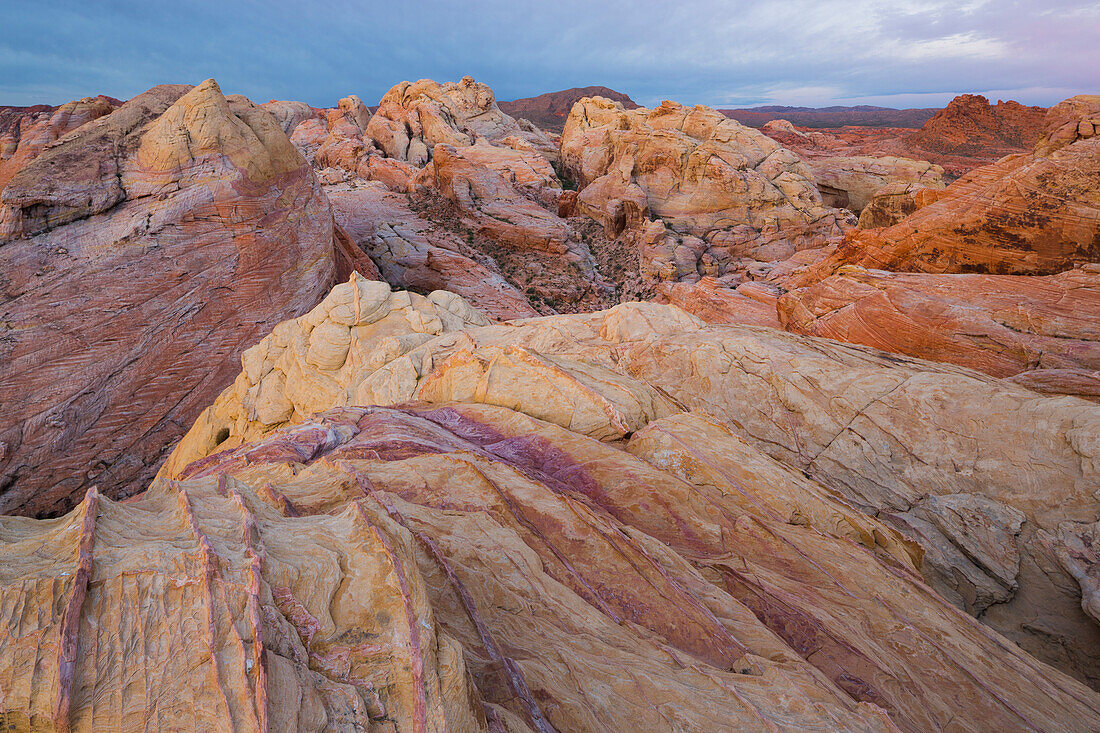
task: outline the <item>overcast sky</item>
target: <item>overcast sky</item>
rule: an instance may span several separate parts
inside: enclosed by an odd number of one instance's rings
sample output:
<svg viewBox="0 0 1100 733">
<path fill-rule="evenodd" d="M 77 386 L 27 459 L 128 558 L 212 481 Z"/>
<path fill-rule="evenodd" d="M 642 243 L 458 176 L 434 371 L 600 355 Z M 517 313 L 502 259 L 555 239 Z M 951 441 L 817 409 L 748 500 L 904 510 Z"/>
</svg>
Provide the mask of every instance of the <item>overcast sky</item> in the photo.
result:
<svg viewBox="0 0 1100 733">
<path fill-rule="evenodd" d="M 242 93 L 260 103 L 272 98 L 303 100 L 315 106 L 333 106 L 340 97 L 354 93 L 373 105 L 390 86 L 404 79 L 456 80 L 467 74 L 489 84 L 501 100 L 577 86 L 606 85 L 650 106 L 665 98 L 714 106 L 873 104 L 896 107 L 941 106 L 957 93 L 972 92 L 1046 106 L 1077 93 L 1100 93 L 1100 3 L 1095 0 L 904 0 L 666 1 L 524 0 L 328 0 L 324 2 L 224 0 L 0 0 L 0 104 L 58 103 L 101 93 L 125 100 L 158 83 L 195 83 L 214 76 L 226 93 Z"/>
</svg>

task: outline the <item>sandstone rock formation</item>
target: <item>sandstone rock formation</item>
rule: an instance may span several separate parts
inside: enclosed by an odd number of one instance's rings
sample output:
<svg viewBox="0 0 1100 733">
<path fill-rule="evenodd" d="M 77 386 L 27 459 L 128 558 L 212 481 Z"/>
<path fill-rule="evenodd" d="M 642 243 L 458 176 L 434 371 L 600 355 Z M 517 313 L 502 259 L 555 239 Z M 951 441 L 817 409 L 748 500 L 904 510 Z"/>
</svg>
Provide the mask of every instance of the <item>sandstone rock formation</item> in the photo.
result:
<svg viewBox="0 0 1100 733">
<path fill-rule="evenodd" d="M 125 497 L 146 487 L 164 454 L 208 401 L 232 379 L 236 354 L 281 320 L 308 310 L 327 292 L 333 277 L 333 215 L 312 172 L 272 117 L 240 96 L 225 97 L 210 79 L 197 87 L 160 86 L 136 97 L 112 113 L 85 124 L 45 150 L 14 175 L 0 194 L 0 401 L 0 511 L 37 514 L 67 511 L 94 484 L 111 497 Z"/>
<path fill-rule="evenodd" d="M 807 164 L 814 174 L 815 181 L 827 204 L 845 207 L 858 214 L 862 212 L 878 192 L 892 185 L 918 186 L 922 188 L 944 189 L 943 169 L 939 166 L 923 161 L 887 156 L 882 157 L 856 156 L 852 157 L 820 158 L 808 160 Z"/>
<path fill-rule="evenodd" d="M 821 156 L 894 156 L 929 161 L 942 167 L 948 180 L 953 180 L 973 169 L 996 161 L 1005 155 L 1030 152 L 1044 127 L 1045 108 L 1024 106 L 1012 101 L 990 105 L 983 96 L 962 95 L 952 100 L 946 107 L 920 121 L 924 127 L 915 131 L 907 128 L 920 126 L 890 121 L 885 118 L 877 125 L 869 127 L 846 121 L 826 125 L 801 115 L 780 119 L 773 118 L 761 127 L 764 132 L 805 159 Z M 798 130 L 790 122 L 793 118 L 796 125 L 809 125 Z"/>
<path fill-rule="evenodd" d="M 937 189 L 945 187 L 943 167 L 925 161 L 891 155 L 842 155 L 829 135 L 821 133 L 804 133 L 785 120 L 774 120 L 761 127 L 762 132 L 799 155 L 814 174 L 815 182 L 822 194 L 823 200 L 827 205 L 846 208 L 858 214 L 869 204 L 877 192 L 889 186 L 908 185 Z"/>
<path fill-rule="evenodd" d="M 705 277 L 694 283 L 660 283 L 657 289 L 657 302 L 671 304 L 712 324 L 732 324 L 782 328 L 777 312 L 778 290 L 763 283 L 747 282 L 732 288 L 711 277 Z"/>
<path fill-rule="evenodd" d="M 291 136 L 298 125 L 312 118 L 320 117 L 322 111 L 312 107 L 304 102 L 273 100 L 259 106 L 271 113 L 287 135 Z"/>
<path fill-rule="evenodd" d="M 657 273 L 666 271 L 684 237 L 692 237 L 687 246 L 699 254 L 686 273 L 679 265 L 662 276 L 696 279 L 703 275 L 723 275 L 739 268 L 739 259 L 783 259 L 800 249 L 823 246 L 830 237 L 838 237 L 854 222 L 850 214 L 824 206 L 809 171 L 795 155 L 765 136 L 704 107 L 689 108 L 668 101 L 654 109 L 625 110 L 618 102 L 590 97 L 575 104 L 562 136 L 562 167 L 581 188 L 576 208 L 602 222 L 612 237 L 628 226 L 642 233 L 648 219 L 661 220 L 675 240 L 657 246 L 667 254 L 663 262 L 649 266 Z M 640 235 L 652 245 L 661 238 L 653 231 Z"/>
<path fill-rule="evenodd" d="M 825 260 L 791 282 L 794 287 L 818 281 L 845 264 L 897 271 L 939 272 L 976 272 L 1029 275 L 1055 274 L 1076 264 L 1100 261 L 1100 138 L 1089 120 L 1100 116 L 1100 97 L 1076 97 L 1051 110 L 1050 126 L 1033 154 L 1008 156 L 997 163 L 973 170 L 940 194 L 935 202 L 921 208 L 894 226 L 852 232 Z"/>
<path fill-rule="evenodd" d="M 406 196 L 390 191 L 377 182 L 352 188 L 330 187 L 327 192 L 336 220 L 358 248 L 365 252 L 379 267 L 382 276 L 389 284 L 422 292 L 446 290 L 462 296 L 480 310 L 495 319 L 505 320 L 538 315 L 525 296 L 518 291 L 494 269 L 475 260 L 476 253 L 455 235 L 437 227 L 411 209 Z"/>
<path fill-rule="evenodd" d="M 1100 265 L 1091 265 L 1052 276 L 1027 277 L 996 275 L 934 275 L 881 272 L 849 266 L 813 286 L 785 294 L 778 300 L 778 314 L 786 330 L 875 347 L 883 350 L 970 367 L 997 377 L 1017 376 L 1043 385 L 1040 390 L 1095 398 L 1100 392 L 1100 381 L 1081 394 L 1082 377 L 1100 369 Z M 1059 389 L 1059 377 L 1073 377 Z"/>
<path fill-rule="evenodd" d="M 438 314 L 430 327 L 411 326 L 424 318 L 409 315 L 406 294 L 390 294 L 384 285 L 359 281 L 355 288 L 341 286 L 311 315 L 285 325 L 244 356 L 245 371 L 199 419 L 161 472 L 168 478 L 215 450 L 233 449 L 269 431 L 331 406 L 400 403 L 413 399 L 483 401 L 512 408 L 573 428 L 575 415 L 605 415 L 585 432 L 604 439 L 624 438 L 668 410 L 704 410 L 758 448 L 916 538 L 933 559 L 922 569 L 929 584 L 1034 654 L 1094 684 L 1100 681 L 1100 629 L 1081 609 L 1081 590 L 1045 535 L 1057 537 L 1060 523 L 1100 521 L 1100 503 L 1095 495 L 1100 407 L 1074 398 L 1049 398 L 970 370 L 884 354 L 872 349 L 752 327 L 704 327 L 699 319 L 667 306 L 627 303 L 607 312 L 470 329 L 425 301 L 413 301 L 414 309 Z M 926 514 L 943 515 L 964 493 L 994 502 L 994 511 L 965 524 L 950 518 L 930 523 Z M 1021 562 L 1005 571 L 1000 558 L 1006 550 L 987 537 L 1012 537 Z M 371 322 L 357 327 L 345 324 L 356 298 Z M 407 338 L 370 339 L 372 333 L 392 334 L 396 326 L 412 331 Z M 1025 515 L 1018 534 L 997 517 Z M 331 361 L 309 356 L 332 349 Z"/>
<path fill-rule="evenodd" d="M 982 95 L 965 94 L 956 97 L 924 124 L 920 130 L 909 135 L 906 141 L 912 148 L 942 155 L 982 156 L 992 160 L 1010 154 L 1030 150 L 1041 135 L 1047 110 L 1041 107 L 1024 106 L 1014 101 L 1002 102 L 993 105 Z"/>
<path fill-rule="evenodd" d="M 861 229 L 881 228 L 897 224 L 920 208 L 937 200 L 945 189 L 937 187 L 931 188 L 919 183 L 899 183 L 887 185 L 877 190 L 860 214 L 858 224 Z"/>
<path fill-rule="evenodd" d="M 556 147 L 547 135 L 529 123 L 524 124 L 503 113 L 497 105 L 491 89 L 467 76 L 457 83 L 440 84 L 431 80 L 399 83 L 385 94 L 367 128 L 367 134 L 387 156 L 421 166 L 429 160 L 434 146 L 444 144 L 459 147 L 473 144 L 478 140 L 507 145 L 530 144 L 549 158 L 556 159 Z"/>
<path fill-rule="evenodd" d="M 103 96 L 74 101 L 57 107 L 38 110 L 28 110 L 22 114 L 11 114 L 9 119 L 0 121 L 0 191 L 4 188 L 15 174 L 41 153 L 47 146 L 86 123 L 110 113 L 121 104 L 118 100 Z"/>
<path fill-rule="evenodd" d="M 1100 407 L 1041 397 L 970 372 L 765 329 L 710 326 L 672 307 L 629 303 L 606 312 L 491 325 L 455 295 L 416 296 L 353 277 L 307 316 L 283 324 L 242 357 L 244 371 L 196 424 L 145 497 L 119 505 L 92 492 L 73 515 L 50 522 L 0 517 L 0 608 L 42 605 L 52 613 L 5 613 L 8 633 L 0 637 L 3 720 L 90 730 L 118 727 L 130 720 L 163 728 L 450 730 L 971 730 L 1086 730 L 1100 725 L 1100 695 L 1033 658 L 934 594 L 916 575 L 922 552 L 887 524 L 849 506 L 841 474 L 821 482 L 764 453 L 759 429 L 785 409 L 769 395 L 779 388 L 813 421 L 818 397 L 852 411 L 883 409 L 878 425 L 909 425 L 920 408 L 884 395 L 866 408 L 871 393 L 898 379 L 953 395 L 980 393 L 984 407 L 1023 408 L 1042 421 L 993 423 L 935 413 L 960 435 L 983 441 L 1027 429 L 1037 460 L 1028 469 L 1016 446 L 1016 481 L 1044 480 L 1069 463 L 1063 437 L 1094 453 Z M 910 505 L 940 519 L 936 530 L 968 549 L 1015 537 L 1019 549 L 1021 593 L 1033 549 L 1025 535 L 1041 508 L 1008 496 L 973 498 L 958 476 Z M 932 430 L 912 447 L 961 460 L 963 450 Z M 990 520 L 988 499 L 1003 522 L 986 535 L 971 530 L 975 518 Z M 1012 557 L 985 558 L 987 572 L 1013 576 Z M 897 488 L 902 464 L 893 460 L 873 477 Z M 823 425 L 806 425 L 808 439 L 845 445 Z M 1073 541 L 1067 528 L 1052 527 L 1044 541 Z M 786 370 L 782 382 L 766 383 L 768 370 Z M 1053 486 L 1068 491 L 1068 473 Z M 125 646 L 139 632 L 143 646 Z"/>
</svg>

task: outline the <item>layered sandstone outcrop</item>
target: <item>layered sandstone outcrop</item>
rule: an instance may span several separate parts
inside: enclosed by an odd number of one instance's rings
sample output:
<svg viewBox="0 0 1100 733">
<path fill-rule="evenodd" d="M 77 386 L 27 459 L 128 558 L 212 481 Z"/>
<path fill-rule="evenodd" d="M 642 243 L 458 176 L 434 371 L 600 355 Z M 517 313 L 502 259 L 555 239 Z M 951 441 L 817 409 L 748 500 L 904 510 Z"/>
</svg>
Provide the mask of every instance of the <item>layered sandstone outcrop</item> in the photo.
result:
<svg viewBox="0 0 1100 733">
<path fill-rule="evenodd" d="M 787 120 L 775 120 L 764 125 L 760 130 L 771 138 L 798 154 L 813 173 L 815 182 L 826 204 L 846 208 L 857 214 L 861 213 L 879 191 L 891 186 L 906 185 L 942 190 L 945 185 L 943 168 L 927 161 L 887 154 L 843 154 L 840 142 L 828 133 L 799 131 Z"/>
<path fill-rule="evenodd" d="M 490 262 L 478 261 L 476 251 L 454 234 L 435 225 L 410 207 L 407 196 L 389 190 L 379 183 L 352 187 L 329 187 L 327 194 L 332 204 L 335 218 L 354 244 L 378 264 L 382 278 L 394 286 L 423 292 L 446 290 L 460 295 L 490 317 L 502 320 L 538 315 L 527 298 L 503 277 Z"/>
<path fill-rule="evenodd" d="M 507 146 L 530 145 L 551 159 L 556 159 L 556 147 L 547 135 L 532 124 L 517 121 L 500 110 L 491 89 L 467 76 L 457 83 L 450 82 L 442 84 L 427 79 L 414 82 L 403 82 L 395 86 L 384 95 L 367 128 L 367 134 L 386 156 L 421 166 L 429 160 L 434 146 L 442 144 L 458 147 L 471 145 L 480 140 Z"/>
<path fill-rule="evenodd" d="M 686 107 L 669 101 L 656 108 L 627 110 L 619 104 L 602 98 L 587 98 L 576 103 L 561 138 L 562 167 L 580 188 L 576 209 L 602 222 L 613 237 L 627 227 L 640 232 L 649 220 L 660 220 L 675 238 L 693 237 L 691 248 L 700 250 L 690 273 L 669 273 L 665 276 L 692 279 L 738 269 L 740 259 L 782 259 L 801 249 L 823 246 L 831 237 L 837 237 L 855 222 L 850 214 L 823 205 L 811 172 L 796 156 L 766 136 L 705 107 Z M 667 261 L 675 259 L 674 249 L 684 242 L 666 243 Z M 658 263 L 650 269 L 662 273 L 667 267 Z"/>
<path fill-rule="evenodd" d="M 1032 154 L 1009 156 L 993 164 L 972 171 L 945 190 L 934 201 L 891 227 L 854 231 L 820 263 L 792 281 L 793 286 L 806 285 L 824 278 L 846 263 L 876 269 L 923 272 L 969 272 L 1026 275 L 1054 274 L 1079 264 L 1100 261 L 1100 137 L 1090 120 L 1100 117 L 1100 97 L 1076 97 L 1052 108 L 1045 136 Z"/>
<path fill-rule="evenodd" d="M 673 305 L 711 324 L 732 324 L 782 328 L 777 311 L 777 303 L 780 293 L 777 289 L 762 283 L 749 282 L 740 284 L 734 289 L 711 277 L 705 277 L 694 283 L 677 282 L 673 283 L 663 282 L 658 285 L 656 301 Z"/>
<path fill-rule="evenodd" d="M 118 100 L 103 96 L 99 96 L 70 102 L 55 108 L 47 108 L 40 110 L 30 109 L 22 114 L 12 114 L 10 119 L 0 121 L 0 191 L 4 188 L 15 174 L 41 153 L 48 146 L 60 138 L 87 123 L 111 112 L 121 104 Z"/>
<path fill-rule="evenodd" d="M 870 346 L 892 352 L 966 366 L 997 377 L 1019 376 L 1024 381 L 1042 380 L 1042 390 L 1095 398 L 1100 391 L 1100 381 L 1081 393 L 1082 377 L 1100 370 L 1100 264 L 1051 276 L 937 275 L 881 272 L 849 266 L 813 286 L 784 294 L 778 301 L 778 314 L 786 330 Z M 1055 381 L 1059 375 L 1069 378 L 1060 389 Z"/>
<path fill-rule="evenodd" d="M 0 511 L 36 514 L 65 512 L 94 484 L 109 496 L 124 497 L 145 488 L 168 448 L 210 399 L 233 378 L 235 356 L 277 322 L 310 309 L 329 288 L 334 274 L 332 214 L 312 172 L 271 115 L 238 96 L 225 97 L 210 79 L 198 86 L 157 86 L 51 145 L 11 178 L 0 194 L 0 395 Z"/>
<path fill-rule="evenodd" d="M 915 149 L 941 155 L 982 156 L 991 159 L 1031 149 L 1043 132 L 1046 108 L 1021 105 L 1016 101 L 998 102 L 994 106 L 982 95 L 963 94 L 953 98 L 945 108 L 939 111 L 918 130 L 907 137 L 905 142 Z"/>
<path fill-rule="evenodd" d="M 489 325 L 458 296 L 436 292 L 426 299 L 354 277 L 303 318 L 282 324 L 243 357 L 244 371 L 197 423 L 145 497 L 119 505 L 91 492 L 73 515 L 49 523 L 0 517 L 0 604 L 7 609 L 41 605 L 51 613 L 7 614 L 0 649 L 3 716 L 81 730 L 118 727 L 128 720 L 175 728 L 450 730 L 930 730 L 1082 730 L 1100 724 L 1100 696 L 1031 657 L 933 593 L 917 575 L 922 551 L 888 524 L 848 505 L 846 483 L 818 480 L 762 452 L 754 413 L 775 414 L 771 389 L 807 389 L 800 408 L 813 410 L 813 390 L 853 408 L 894 378 L 985 398 L 982 408 L 1024 406 L 1048 420 L 1025 426 L 1040 457 L 1027 481 L 1064 459 L 1064 450 L 1044 439 L 1075 433 L 1082 451 L 1100 423 L 1096 405 L 1073 408 L 959 369 L 885 359 L 873 351 L 748 327 L 710 327 L 672 307 L 633 303 L 600 313 Z M 980 548 L 982 521 L 1005 520 L 1003 534 L 1029 553 L 1017 515 L 1035 507 L 990 507 L 955 490 L 912 503 L 937 518 L 942 536 Z M 984 442 L 1006 426 L 961 419 L 955 432 Z M 1080 534 L 1056 528 L 1043 541 L 1064 544 L 1073 563 Z M 920 407 L 882 397 L 875 402 L 909 423 Z M 769 368 L 801 371 L 767 386 L 765 353 L 781 359 Z M 930 432 L 926 448 L 960 459 L 960 450 Z M 1011 576 L 1012 558 L 1002 553 L 988 564 Z M 729 377 L 711 381 L 720 364 Z"/>
<path fill-rule="evenodd" d="M 816 184 L 821 191 L 825 202 L 835 206 L 842 206 L 860 215 L 878 193 L 891 186 L 903 185 L 923 188 L 940 189 L 945 187 L 942 168 L 929 162 L 889 156 L 877 157 L 865 156 L 820 158 L 808 160 L 807 164 L 814 174 Z"/>
<path fill-rule="evenodd" d="M 440 295 L 429 302 L 390 292 L 382 285 L 360 281 L 340 288 L 313 315 L 285 325 L 244 356 L 245 371 L 199 419 L 162 472 L 177 477 L 185 465 L 218 450 L 233 449 L 274 429 L 331 406 L 473 399 L 512 408 L 575 429 L 604 440 L 622 439 L 670 411 L 704 410 L 758 448 L 917 539 L 927 554 L 923 575 L 936 590 L 1044 660 L 1095 684 L 1100 680 L 1100 628 L 1083 612 L 1081 587 L 1059 559 L 1061 524 L 1100 521 L 1095 493 L 1100 406 L 1070 397 L 1051 398 L 963 368 L 888 355 L 868 348 L 751 327 L 709 327 L 681 310 L 650 304 L 625 304 L 605 313 L 524 321 L 482 328 L 466 327 L 467 316 L 439 315 Z M 348 323 L 357 297 L 359 312 L 371 314 L 363 326 Z M 408 330 L 406 338 L 390 337 L 397 326 Z M 436 314 L 434 319 L 410 313 L 409 308 Z M 333 350 L 331 361 L 314 355 Z"/>
<path fill-rule="evenodd" d="M 898 223 L 922 207 L 937 200 L 945 189 L 938 187 L 928 187 L 919 183 L 893 183 L 876 190 L 871 199 L 860 213 L 858 225 L 861 230 L 891 226 Z"/>
</svg>

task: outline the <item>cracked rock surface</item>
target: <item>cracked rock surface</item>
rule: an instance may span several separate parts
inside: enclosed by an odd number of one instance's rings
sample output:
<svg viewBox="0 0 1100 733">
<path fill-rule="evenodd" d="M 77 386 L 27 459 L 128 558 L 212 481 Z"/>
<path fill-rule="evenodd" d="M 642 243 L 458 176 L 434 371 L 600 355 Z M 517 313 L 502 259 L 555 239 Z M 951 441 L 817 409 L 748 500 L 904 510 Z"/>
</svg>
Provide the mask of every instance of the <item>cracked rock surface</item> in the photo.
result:
<svg viewBox="0 0 1100 733">
<path fill-rule="evenodd" d="M 3 720 L 66 725 L 71 730 L 144 727 L 150 722 L 165 730 L 1084 730 L 1100 722 L 1100 696 L 1026 653 L 924 585 L 921 542 L 906 538 L 884 509 L 877 518 L 852 503 L 858 497 L 842 473 L 803 468 L 749 411 L 783 415 L 773 388 L 744 391 L 766 372 L 759 354 L 783 354 L 804 368 L 805 378 L 789 377 L 808 420 L 815 398 L 850 403 L 849 425 L 806 426 L 808 434 L 837 447 L 837 437 L 878 405 L 911 422 L 912 406 L 902 401 L 906 384 L 995 393 L 1040 415 L 1056 402 L 966 371 L 759 328 L 706 326 L 695 317 L 667 305 L 625 304 L 604 312 L 490 324 L 461 299 L 445 292 L 424 298 L 356 277 L 340 285 L 310 314 L 283 324 L 242 357 L 244 371 L 197 422 L 155 482 L 141 498 L 117 504 L 93 490 L 70 516 L 46 521 L 0 517 L 0 606 L 13 621 L 1 641 Z M 907 501 L 936 510 L 952 536 L 966 536 L 972 506 L 959 487 Z M 1080 403 L 1074 427 L 1080 444 L 1096 432 L 1096 406 Z M 1013 495 L 1010 527 L 1047 522 Z M 949 423 L 960 438 L 989 439 L 975 421 Z M 1030 429 L 1036 444 L 1069 426 L 1037 422 Z M 960 450 L 929 433 L 927 448 L 961 459 Z M 43 602 L 52 612 L 32 615 L 13 612 Z M 1071 460 L 1048 445 L 1046 463 Z M 877 475 L 905 492 L 900 476 Z"/>
</svg>

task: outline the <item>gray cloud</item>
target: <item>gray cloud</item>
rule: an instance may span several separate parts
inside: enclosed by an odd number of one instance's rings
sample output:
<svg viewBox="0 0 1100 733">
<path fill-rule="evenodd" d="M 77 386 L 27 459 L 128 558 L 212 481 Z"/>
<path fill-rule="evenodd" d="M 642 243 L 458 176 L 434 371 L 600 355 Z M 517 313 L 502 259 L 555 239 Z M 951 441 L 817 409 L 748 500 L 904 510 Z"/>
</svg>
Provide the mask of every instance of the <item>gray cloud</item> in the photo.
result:
<svg viewBox="0 0 1100 733">
<path fill-rule="evenodd" d="M 1100 7 L 1094 1 L 1052 0 L 1046 3 L 968 0 L 912 0 L 902 3 L 867 0 L 790 0 L 780 3 L 737 0 L 524 2 L 500 0 L 336 1 L 312 4 L 285 1 L 181 0 L 175 3 L 58 1 L 47 4 L 18 1 L 5 15 L 5 30 L 0 36 L 0 104 L 56 103 L 100 93 L 126 99 L 155 84 L 216 78 L 227 92 L 242 93 L 255 100 L 298 99 L 323 107 L 352 92 L 373 103 L 398 80 L 430 77 L 449 81 L 468 74 L 491 85 L 502 100 L 591 83 L 614 87 L 649 105 L 665 98 L 717 106 L 765 104 L 870 104 L 934 106 L 963 91 L 1047 105 L 1074 93 L 1100 92 Z"/>
</svg>

